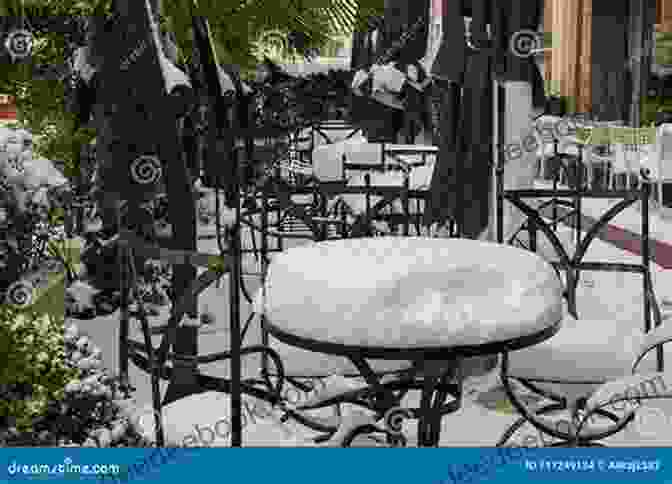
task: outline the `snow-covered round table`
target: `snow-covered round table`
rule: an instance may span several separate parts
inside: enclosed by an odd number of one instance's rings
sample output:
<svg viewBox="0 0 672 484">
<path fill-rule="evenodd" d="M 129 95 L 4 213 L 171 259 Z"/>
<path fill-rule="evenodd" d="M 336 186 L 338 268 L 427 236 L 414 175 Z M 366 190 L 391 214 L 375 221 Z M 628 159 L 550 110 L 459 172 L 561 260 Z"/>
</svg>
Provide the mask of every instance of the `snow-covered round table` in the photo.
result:
<svg viewBox="0 0 672 484">
<path fill-rule="evenodd" d="M 415 415 L 420 419 L 419 440 L 420 445 L 436 445 L 444 401 L 449 392 L 460 402 L 461 381 L 455 371 L 461 359 L 516 350 L 545 341 L 559 330 L 563 314 L 561 284 L 551 266 L 537 255 L 509 246 L 463 239 L 444 239 L 413 237 L 383 237 L 328 241 L 289 249 L 273 258 L 262 293 L 266 329 L 282 343 L 316 352 L 347 357 L 374 388 L 381 384 L 365 359 L 410 360 L 422 375 L 424 380 L 422 407 Z M 374 406 L 381 416 L 398 404 L 388 390 L 380 387 L 382 397 Z M 430 401 L 435 391 L 442 397 L 432 412 Z M 445 391 L 451 381 L 457 386 L 451 391 Z M 450 409 L 459 409 L 459 403 Z"/>
</svg>

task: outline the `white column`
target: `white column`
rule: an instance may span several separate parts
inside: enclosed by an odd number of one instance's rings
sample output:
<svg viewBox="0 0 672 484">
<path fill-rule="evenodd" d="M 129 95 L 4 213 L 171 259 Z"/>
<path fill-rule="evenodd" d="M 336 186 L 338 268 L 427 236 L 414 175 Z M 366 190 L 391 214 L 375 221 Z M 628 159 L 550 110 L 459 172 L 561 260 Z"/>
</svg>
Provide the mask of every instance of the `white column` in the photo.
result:
<svg viewBox="0 0 672 484">
<path fill-rule="evenodd" d="M 519 150 L 504 150 L 505 161 L 504 166 L 504 189 L 520 189 L 533 188 L 536 168 L 537 150 L 526 151 L 523 141 L 528 137 L 534 134 L 533 122 L 532 87 L 528 82 L 505 82 L 506 110 L 503 127 L 497 125 L 497 112 L 496 105 L 492 106 L 495 119 L 495 129 L 493 133 L 494 141 L 498 139 L 497 133 L 499 129 L 504 129 L 505 146 L 513 145 L 521 148 L 521 157 L 511 156 Z M 522 223 L 524 219 L 524 215 L 510 204 L 504 201 L 503 220 L 503 227 L 504 241 L 508 240 Z M 490 220 L 488 226 L 480 238 L 495 241 L 497 224 L 496 213 L 496 185 L 495 170 L 492 174 L 493 188 L 491 192 L 490 209 Z M 494 92 L 494 102 L 498 101 Z"/>
</svg>

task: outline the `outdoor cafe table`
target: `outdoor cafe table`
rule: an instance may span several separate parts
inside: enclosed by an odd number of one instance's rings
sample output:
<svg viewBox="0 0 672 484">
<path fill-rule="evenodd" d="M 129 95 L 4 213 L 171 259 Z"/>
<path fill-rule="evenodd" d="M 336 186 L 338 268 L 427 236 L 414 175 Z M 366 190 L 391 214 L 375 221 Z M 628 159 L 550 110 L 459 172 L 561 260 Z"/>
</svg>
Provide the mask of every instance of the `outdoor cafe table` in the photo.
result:
<svg viewBox="0 0 672 484">
<path fill-rule="evenodd" d="M 556 273 L 548 263 L 533 253 L 509 246 L 472 240 L 413 237 L 381 237 L 327 241 L 289 249 L 273 258 L 262 293 L 264 324 L 269 333 L 287 346 L 324 354 L 307 363 L 318 366 L 328 358 L 345 358 L 351 362 L 378 396 L 371 403 L 379 418 L 400 407 L 400 398 L 382 383 L 373 366 L 376 360 L 408 361 L 422 379 L 420 408 L 404 415 L 418 419 L 418 445 L 438 446 L 442 416 L 460 408 L 462 387 L 459 366 L 463 358 L 497 354 L 524 348 L 547 340 L 559 330 L 562 318 L 562 289 Z M 444 403 L 449 394 L 455 402 Z"/>
</svg>

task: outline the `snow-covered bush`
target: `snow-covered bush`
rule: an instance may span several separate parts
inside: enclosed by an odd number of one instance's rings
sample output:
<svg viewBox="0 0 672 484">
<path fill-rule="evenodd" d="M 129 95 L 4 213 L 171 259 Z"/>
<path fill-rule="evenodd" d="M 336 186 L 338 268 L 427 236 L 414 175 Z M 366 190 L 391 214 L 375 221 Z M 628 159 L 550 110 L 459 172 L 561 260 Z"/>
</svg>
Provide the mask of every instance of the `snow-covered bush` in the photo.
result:
<svg viewBox="0 0 672 484">
<path fill-rule="evenodd" d="M 64 344 L 63 327 L 63 320 L 44 314 L 36 318 L 28 313 L 23 313 L 7 305 L 0 307 L 0 383 L 0 423 L 0 427 L 16 428 L 20 432 L 30 431 L 35 419 L 46 412 L 51 402 L 60 400 L 63 396 L 63 389 L 66 383 L 77 375 L 77 370 L 67 364 Z"/>
<path fill-rule="evenodd" d="M 0 310 L 0 379 L 3 383 L 0 387 L 0 446 L 45 446 L 68 445 L 105 446 L 143 445 L 142 437 L 136 436 L 121 413 L 132 391 L 103 367 L 101 350 L 72 324 L 65 326 L 64 319 L 46 314 L 36 316 L 4 306 Z"/>
</svg>

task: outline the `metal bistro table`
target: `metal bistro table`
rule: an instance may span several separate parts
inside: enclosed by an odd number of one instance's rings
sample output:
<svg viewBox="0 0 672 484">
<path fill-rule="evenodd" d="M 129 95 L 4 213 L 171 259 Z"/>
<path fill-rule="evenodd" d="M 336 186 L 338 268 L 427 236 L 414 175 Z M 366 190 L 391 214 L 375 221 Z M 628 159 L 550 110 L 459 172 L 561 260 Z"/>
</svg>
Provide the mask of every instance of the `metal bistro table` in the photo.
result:
<svg viewBox="0 0 672 484">
<path fill-rule="evenodd" d="M 509 352 L 539 343 L 553 336 L 560 328 L 563 313 L 561 284 L 551 266 L 535 254 L 509 246 L 464 239 L 445 239 L 414 237 L 381 237 L 327 241 L 290 249 L 277 255 L 271 264 L 263 290 L 264 326 L 282 344 L 324 354 L 321 359 L 345 359 L 352 363 L 370 386 L 374 396 L 368 406 L 391 427 L 387 417 L 391 411 L 401 411 L 397 416 L 418 419 L 418 445 L 438 446 L 442 416 L 460 409 L 462 389 L 460 363 L 464 358 Z M 392 386 L 383 383 L 374 368 L 376 360 L 411 361 L 410 367 L 420 379 L 421 403 L 417 410 L 400 407 L 404 393 L 396 395 Z M 398 420 L 394 427 L 400 436 L 401 425 Z M 319 357 L 308 363 L 320 366 Z M 445 403 L 449 394 L 454 401 Z"/>
</svg>

